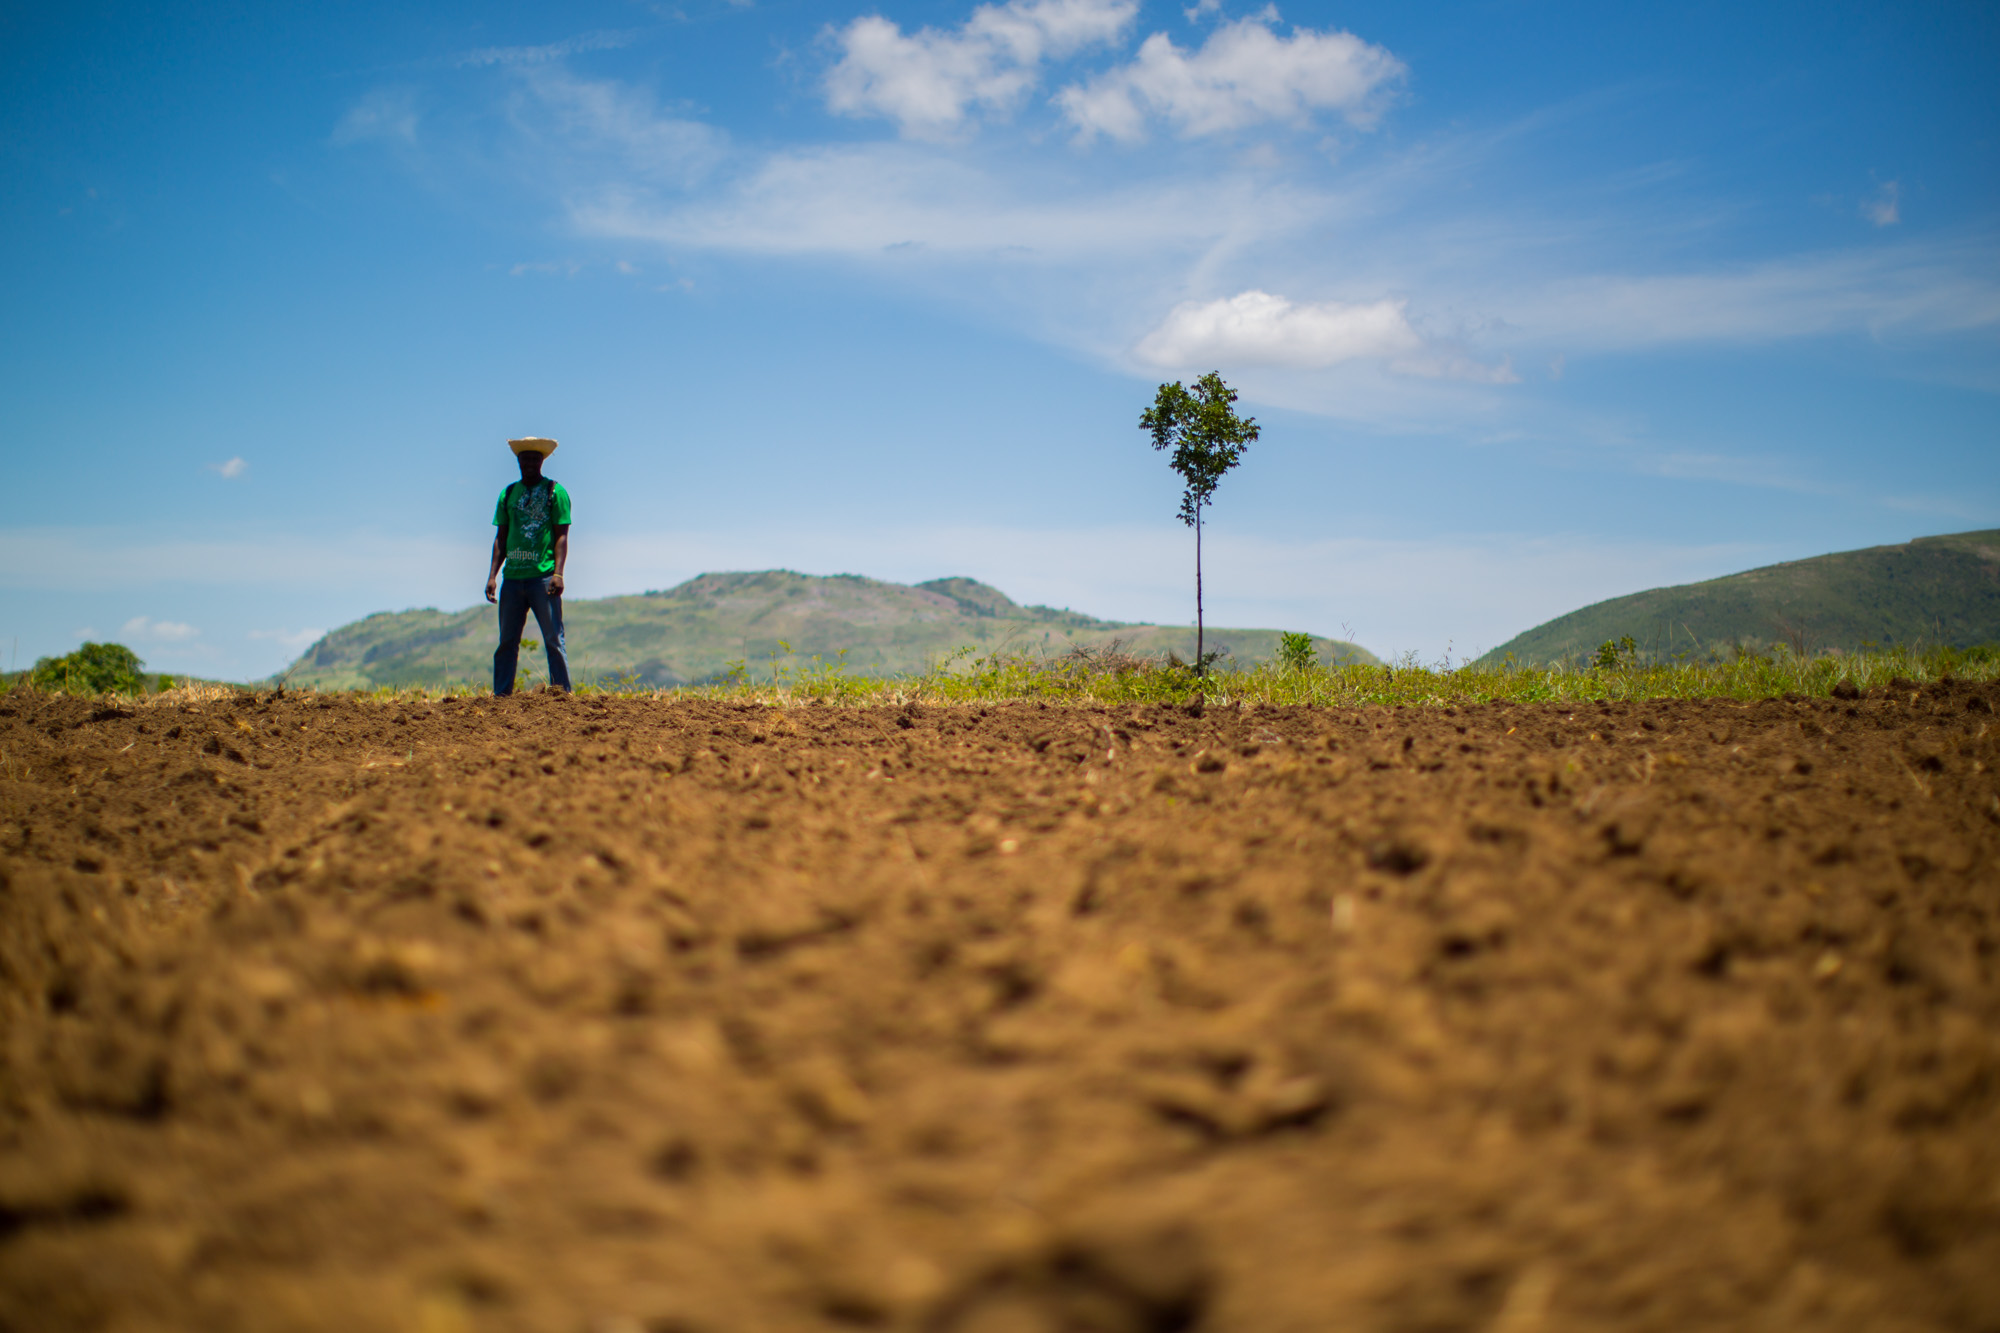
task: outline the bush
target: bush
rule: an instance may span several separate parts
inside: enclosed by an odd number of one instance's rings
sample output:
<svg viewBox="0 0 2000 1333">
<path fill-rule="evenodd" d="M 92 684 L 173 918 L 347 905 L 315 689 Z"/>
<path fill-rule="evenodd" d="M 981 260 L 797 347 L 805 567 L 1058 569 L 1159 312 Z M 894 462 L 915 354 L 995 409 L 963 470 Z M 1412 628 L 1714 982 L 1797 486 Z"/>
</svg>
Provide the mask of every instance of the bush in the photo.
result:
<svg viewBox="0 0 2000 1333">
<path fill-rule="evenodd" d="M 1637 645 L 1629 634 L 1616 641 L 1607 640 L 1598 648 L 1592 663 L 1598 670 L 1615 671 L 1631 667 L 1637 663 Z"/>
<path fill-rule="evenodd" d="M 1310 671 L 1317 665 L 1315 649 L 1310 635 L 1306 633 L 1282 632 L 1279 650 L 1279 661 L 1282 669 L 1290 671 Z"/>
<path fill-rule="evenodd" d="M 132 650 L 120 644 L 86 642 L 76 651 L 61 657 L 47 657 L 39 659 L 29 674 L 30 683 L 38 689 L 78 694 L 121 693 L 143 693 L 147 687 L 142 662 Z"/>
</svg>

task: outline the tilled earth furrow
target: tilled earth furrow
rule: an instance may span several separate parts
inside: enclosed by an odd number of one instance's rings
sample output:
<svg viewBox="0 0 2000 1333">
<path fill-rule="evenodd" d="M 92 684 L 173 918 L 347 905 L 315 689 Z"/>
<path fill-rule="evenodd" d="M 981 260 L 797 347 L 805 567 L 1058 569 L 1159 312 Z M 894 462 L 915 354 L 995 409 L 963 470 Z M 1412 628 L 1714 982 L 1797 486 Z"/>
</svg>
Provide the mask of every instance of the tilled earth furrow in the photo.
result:
<svg viewBox="0 0 2000 1333">
<path fill-rule="evenodd" d="M 2000 691 L 1952 684 L 1855 699 L 1367 710 L 1010 704 L 852 708 L 547 696 L 414 702 L 289 695 L 124 706 L 11 694 L 0 707 L 0 1329 L 788 1330 L 1859 1329 L 1993 1329 L 2000 1301 Z"/>
</svg>

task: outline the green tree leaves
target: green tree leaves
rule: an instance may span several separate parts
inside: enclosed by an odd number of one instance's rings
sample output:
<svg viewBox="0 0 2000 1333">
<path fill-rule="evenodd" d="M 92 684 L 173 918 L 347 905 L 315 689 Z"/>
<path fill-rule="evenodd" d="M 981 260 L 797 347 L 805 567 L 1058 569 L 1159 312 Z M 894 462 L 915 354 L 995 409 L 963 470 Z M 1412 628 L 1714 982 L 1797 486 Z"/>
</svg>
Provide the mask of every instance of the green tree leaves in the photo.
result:
<svg viewBox="0 0 2000 1333">
<path fill-rule="evenodd" d="M 1280 642 L 1278 660 L 1282 670 L 1301 673 L 1313 670 L 1317 665 L 1317 653 L 1310 634 L 1301 632 L 1282 632 Z"/>
<path fill-rule="evenodd" d="M 147 686 L 141 661 L 131 649 L 119 644 L 85 642 L 76 651 L 61 657 L 48 657 L 39 659 L 29 675 L 34 688 L 75 694 L 122 693 L 143 693 Z"/>
<path fill-rule="evenodd" d="M 1601 644 L 1594 655 L 1593 664 L 1598 670 L 1617 670 L 1636 664 L 1637 658 L 1637 644 L 1629 634 L 1616 641 L 1608 640 Z"/>
<path fill-rule="evenodd" d="M 1224 474 L 1236 466 L 1249 444 L 1258 438 L 1260 431 L 1254 419 L 1238 417 L 1233 406 L 1239 395 L 1228 387 L 1217 372 L 1211 372 L 1199 378 L 1191 389 L 1178 382 L 1159 385 L 1154 405 L 1142 414 L 1140 428 L 1151 432 L 1155 449 L 1172 451 L 1170 466 L 1186 483 L 1179 517 L 1189 526 L 1197 525 L 1200 508 L 1212 502 L 1213 493 Z"/>
</svg>

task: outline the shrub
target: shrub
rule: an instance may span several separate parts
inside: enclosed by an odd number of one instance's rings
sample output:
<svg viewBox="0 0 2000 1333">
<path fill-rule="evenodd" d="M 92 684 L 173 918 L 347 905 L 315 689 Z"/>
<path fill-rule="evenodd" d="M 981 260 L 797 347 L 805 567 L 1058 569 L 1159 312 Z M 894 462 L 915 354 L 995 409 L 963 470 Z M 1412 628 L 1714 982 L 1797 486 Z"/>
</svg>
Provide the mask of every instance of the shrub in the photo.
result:
<svg viewBox="0 0 2000 1333">
<path fill-rule="evenodd" d="M 79 694 L 117 693 L 144 693 L 147 687 L 142 662 L 132 650 L 121 644 L 86 642 L 73 652 L 61 657 L 47 657 L 39 659 L 29 674 L 31 683 L 39 689 Z"/>
<path fill-rule="evenodd" d="M 1310 634 L 1302 633 L 1284 632 L 1281 636 L 1279 651 L 1279 663 L 1283 670 L 1300 672 L 1312 670 L 1317 664 L 1316 652 Z"/>
</svg>

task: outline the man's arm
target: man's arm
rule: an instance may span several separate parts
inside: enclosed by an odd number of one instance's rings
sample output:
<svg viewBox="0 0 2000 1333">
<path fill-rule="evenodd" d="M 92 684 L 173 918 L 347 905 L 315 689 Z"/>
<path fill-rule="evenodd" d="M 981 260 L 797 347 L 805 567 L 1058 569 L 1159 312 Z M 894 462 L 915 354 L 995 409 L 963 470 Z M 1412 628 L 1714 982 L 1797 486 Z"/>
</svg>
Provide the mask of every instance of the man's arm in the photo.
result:
<svg viewBox="0 0 2000 1333">
<path fill-rule="evenodd" d="M 497 583 L 500 571 L 506 557 L 506 528 L 496 528 L 496 534 L 491 554 L 489 574 L 485 589 L 485 597 L 488 602 L 497 602 Z M 560 555 L 558 559 L 560 569 Z"/>
<path fill-rule="evenodd" d="M 551 592 L 559 596 L 564 590 L 564 572 L 569 546 L 569 524 L 558 524 L 555 529 L 555 538 L 553 552 L 555 567 L 552 578 Z"/>
</svg>

